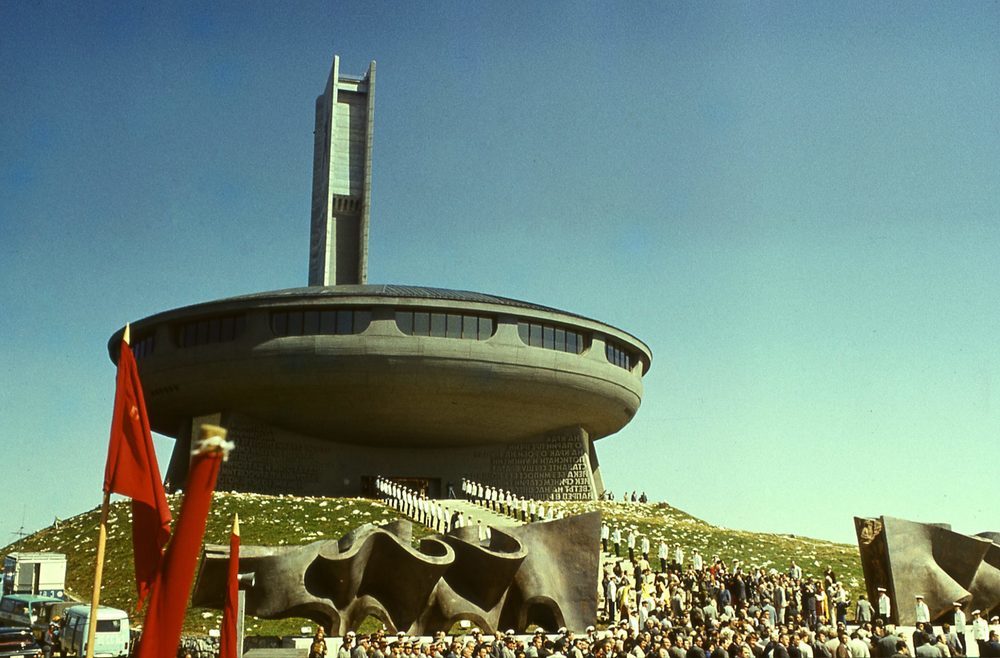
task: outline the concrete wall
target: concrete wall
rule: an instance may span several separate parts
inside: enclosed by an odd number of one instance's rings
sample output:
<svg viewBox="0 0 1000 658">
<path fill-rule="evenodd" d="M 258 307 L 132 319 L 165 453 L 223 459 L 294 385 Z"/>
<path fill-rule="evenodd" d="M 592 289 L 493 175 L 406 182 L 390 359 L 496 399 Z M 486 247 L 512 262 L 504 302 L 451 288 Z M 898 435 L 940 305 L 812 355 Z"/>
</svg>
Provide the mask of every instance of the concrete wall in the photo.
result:
<svg viewBox="0 0 1000 658">
<path fill-rule="evenodd" d="M 445 496 L 449 482 L 458 493 L 462 477 L 509 490 L 520 495 L 543 500 L 591 500 L 601 493 L 595 480 L 591 440 L 581 428 L 571 428 L 527 441 L 500 445 L 459 448 L 389 448 L 334 443 L 278 429 L 244 414 L 224 413 L 207 419 L 220 420 L 237 446 L 220 472 L 217 490 L 317 496 L 355 496 L 365 494 L 364 479 L 377 476 L 430 480 L 430 496 Z M 168 479 L 173 488 L 182 488 L 186 461 L 180 453 L 188 453 L 188 442 L 179 438 Z M 207 418 L 200 418 L 192 423 L 203 422 Z"/>
</svg>

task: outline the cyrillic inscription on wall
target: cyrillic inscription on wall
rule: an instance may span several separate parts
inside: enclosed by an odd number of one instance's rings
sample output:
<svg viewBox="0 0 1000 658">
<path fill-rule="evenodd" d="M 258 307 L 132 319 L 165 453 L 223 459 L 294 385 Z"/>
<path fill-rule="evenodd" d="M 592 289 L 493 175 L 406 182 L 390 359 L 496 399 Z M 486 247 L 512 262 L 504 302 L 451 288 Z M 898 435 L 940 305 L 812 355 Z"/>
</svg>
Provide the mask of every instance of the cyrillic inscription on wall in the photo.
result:
<svg viewBox="0 0 1000 658">
<path fill-rule="evenodd" d="M 249 491 L 268 494 L 294 493 L 300 495 L 317 495 L 321 493 L 320 480 L 320 465 L 314 457 L 316 451 L 314 443 L 284 432 L 278 438 L 273 428 L 239 417 L 226 418 L 228 424 L 229 438 L 235 442 L 235 448 L 230 454 L 229 459 L 220 470 L 216 489 L 222 491 Z"/>
<path fill-rule="evenodd" d="M 592 488 L 585 436 L 578 432 L 570 431 L 562 434 L 550 435 L 537 442 L 511 444 L 488 451 L 489 471 L 482 475 L 481 482 L 511 490 L 519 495 L 542 500 L 593 500 L 596 495 Z"/>
</svg>

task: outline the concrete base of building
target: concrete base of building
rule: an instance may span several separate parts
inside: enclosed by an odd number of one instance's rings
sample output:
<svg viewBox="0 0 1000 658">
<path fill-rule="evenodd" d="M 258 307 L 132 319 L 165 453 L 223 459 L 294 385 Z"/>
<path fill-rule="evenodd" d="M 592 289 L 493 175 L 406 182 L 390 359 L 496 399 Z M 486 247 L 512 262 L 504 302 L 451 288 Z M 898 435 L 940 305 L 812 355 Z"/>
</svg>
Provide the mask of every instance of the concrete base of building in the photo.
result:
<svg viewBox="0 0 1000 658">
<path fill-rule="evenodd" d="M 461 482 L 463 478 L 509 491 L 518 496 L 542 500 L 592 500 L 603 494 L 604 489 L 593 443 L 584 429 L 575 427 L 511 443 L 464 447 L 391 447 L 338 443 L 294 433 L 274 427 L 242 413 L 220 413 L 196 418 L 178 436 L 167 473 L 167 490 L 183 489 L 187 473 L 190 438 L 201 424 L 207 422 L 227 427 L 236 447 L 218 475 L 217 490 L 309 496 L 369 496 L 375 494 L 374 481 L 379 475 L 400 482 L 434 499 L 461 496 Z"/>
</svg>

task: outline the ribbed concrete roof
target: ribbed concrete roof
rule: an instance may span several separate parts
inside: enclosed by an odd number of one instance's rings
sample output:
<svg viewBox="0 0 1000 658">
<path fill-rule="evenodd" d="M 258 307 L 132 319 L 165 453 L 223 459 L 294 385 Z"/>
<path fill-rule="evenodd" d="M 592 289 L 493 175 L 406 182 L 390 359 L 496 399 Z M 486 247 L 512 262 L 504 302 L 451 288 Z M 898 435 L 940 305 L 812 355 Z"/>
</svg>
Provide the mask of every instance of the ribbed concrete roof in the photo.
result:
<svg viewBox="0 0 1000 658">
<path fill-rule="evenodd" d="M 556 308 L 489 294 L 470 291 L 395 284 L 369 285 L 314 286 L 256 293 L 227 299 L 234 300 L 292 297 L 329 297 L 362 296 L 443 300 L 487 303 L 534 310 L 552 312 L 581 317 L 577 314 L 567 312 Z"/>
</svg>

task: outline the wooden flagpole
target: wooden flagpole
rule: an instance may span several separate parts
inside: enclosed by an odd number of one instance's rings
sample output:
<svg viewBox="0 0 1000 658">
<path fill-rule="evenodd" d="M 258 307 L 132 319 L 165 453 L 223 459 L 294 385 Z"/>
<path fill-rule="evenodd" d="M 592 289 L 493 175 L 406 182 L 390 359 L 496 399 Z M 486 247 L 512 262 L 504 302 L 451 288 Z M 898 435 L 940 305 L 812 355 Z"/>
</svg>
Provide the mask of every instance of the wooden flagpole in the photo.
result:
<svg viewBox="0 0 1000 658">
<path fill-rule="evenodd" d="M 95 638 L 103 570 L 110 501 L 110 493 L 104 491 L 98 533 L 98 540 L 94 586 L 92 597 L 87 639 L 86 650 L 86 658 L 94 658 L 94 642 Z"/>
<path fill-rule="evenodd" d="M 94 582 L 86 647 L 86 658 L 94 658 L 94 642 L 96 635 L 96 629 L 103 573 L 107 532 L 107 522 L 109 514 L 110 500 L 110 492 L 104 491 L 98 531 L 98 540 Z M 130 325 L 126 324 L 122 339 L 124 343 L 129 344 L 130 338 Z"/>
</svg>

